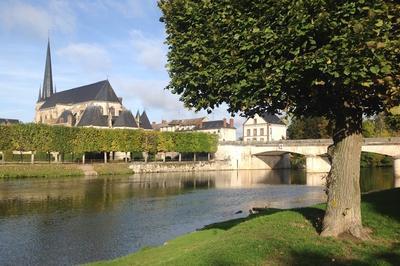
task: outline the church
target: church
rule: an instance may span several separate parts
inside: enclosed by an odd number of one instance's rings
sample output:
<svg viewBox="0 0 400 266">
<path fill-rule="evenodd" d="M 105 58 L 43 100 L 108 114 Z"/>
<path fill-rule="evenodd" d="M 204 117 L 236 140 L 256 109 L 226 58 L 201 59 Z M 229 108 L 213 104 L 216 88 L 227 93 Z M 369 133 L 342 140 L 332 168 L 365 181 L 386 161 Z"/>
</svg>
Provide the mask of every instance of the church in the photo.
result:
<svg viewBox="0 0 400 266">
<path fill-rule="evenodd" d="M 48 40 L 43 86 L 39 90 L 39 94 L 35 109 L 35 123 L 40 123 L 52 125 L 105 128 L 117 128 L 138 129 L 153 130 L 145 110 L 140 114 L 139 112 L 134 116 L 131 111 L 125 108 L 122 103 L 122 98 L 117 96 L 109 81 L 105 80 L 59 92 L 55 92 L 53 88 L 52 66 L 51 62 L 50 43 Z"/>
</svg>

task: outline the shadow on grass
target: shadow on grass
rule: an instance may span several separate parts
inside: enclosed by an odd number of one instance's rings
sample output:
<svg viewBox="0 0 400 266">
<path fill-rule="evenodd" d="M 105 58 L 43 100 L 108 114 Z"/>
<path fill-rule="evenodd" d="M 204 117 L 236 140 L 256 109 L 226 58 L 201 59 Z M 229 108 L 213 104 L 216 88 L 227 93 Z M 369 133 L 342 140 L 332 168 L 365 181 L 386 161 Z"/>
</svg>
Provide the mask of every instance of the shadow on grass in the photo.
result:
<svg viewBox="0 0 400 266">
<path fill-rule="evenodd" d="M 400 188 L 395 188 L 397 189 L 393 189 L 376 192 L 364 194 L 362 197 L 362 202 L 367 203 L 373 207 L 375 211 L 383 215 L 388 216 L 397 220 L 400 221 L 400 209 L 398 206 L 400 199 Z"/>
<path fill-rule="evenodd" d="M 248 221 L 255 218 L 263 216 L 268 216 L 279 212 L 286 211 L 291 211 L 299 213 L 303 215 L 305 219 L 309 221 L 315 229 L 318 234 L 322 231 L 322 223 L 325 211 L 320 207 L 305 207 L 307 208 L 290 209 L 290 210 L 270 208 L 257 214 L 253 214 L 246 217 L 208 225 L 199 230 L 216 229 L 228 230 L 231 228 L 243 222 Z M 377 192 L 370 193 L 362 195 L 362 201 L 369 204 L 373 207 L 375 211 L 383 215 L 391 217 L 400 221 L 400 210 L 397 206 L 400 199 L 400 188 L 394 189 Z"/>
<path fill-rule="evenodd" d="M 249 215 L 248 217 L 231 220 L 224 222 L 216 223 L 208 225 L 201 229 L 202 230 L 213 229 L 217 229 L 228 230 L 240 224 L 240 223 L 248 221 L 258 217 L 262 217 L 271 215 L 279 212 L 288 211 L 296 212 L 302 214 L 305 219 L 309 221 L 318 233 L 320 233 L 322 229 L 322 221 L 324 214 L 324 210 L 319 208 L 311 207 L 301 208 L 288 210 L 282 209 L 277 209 L 271 208 L 256 214 Z"/>
<path fill-rule="evenodd" d="M 385 252 L 379 252 L 373 253 L 367 256 L 362 259 L 347 259 L 339 254 L 327 254 L 322 251 L 291 251 L 289 258 L 289 263 L 287 264 L 294 265 L 357 265 L 361 266 L 372 265 L 400 265 L 400 244 L 392 244 L 392 248 Z"/>
</svg>

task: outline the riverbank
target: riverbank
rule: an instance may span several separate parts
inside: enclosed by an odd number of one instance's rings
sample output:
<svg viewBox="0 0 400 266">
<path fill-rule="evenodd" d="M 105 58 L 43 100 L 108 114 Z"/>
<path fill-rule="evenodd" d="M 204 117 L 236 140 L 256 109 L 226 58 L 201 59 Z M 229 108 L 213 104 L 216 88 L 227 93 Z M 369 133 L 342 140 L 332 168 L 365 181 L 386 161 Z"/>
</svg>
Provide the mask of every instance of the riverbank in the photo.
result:
<svg viewBox="0 0 400 266">
<path fill-rule="evenodd" d="M 0 178 L 48 178 L 71 177 L 84 176 L 85 172 L 81 164 L 57 164 L 54 163 L 50 164 L 12 164 L 0 165 Z M 89 165 L 93 170 L 94 175 L 100 175 L 98 176 L 109 175 L 107 176 L 116 175 L 128 175 L 134 173 L 129 167 L 130 164 L 126 163 L 110 163 L 108 164 L 97 164 Z"/>
<path fill-rule="evenodd" d="M 261 214 L 253 215 L 248 217 L 210 225 L 199 231 L 188 234 L 167 242 L 163 246 L 143 249 L 136 253 L 111 261 L 94 263 L 93 265 L 224 265 L 343 265 L 351 264 L 364 265 L 400 265 L 400 210 L 397 205 L 400 197 L 400 188 L 362 195 L 362 213 L 364 225 L 372 230 L 371 239 L 363 242 L 344 236 L 340 239 L 324 238 L 319 236 L 323 214 L 324 205 L 320 205 L 306 208 L 286 210 L 271 209 Z"/>
</svg>

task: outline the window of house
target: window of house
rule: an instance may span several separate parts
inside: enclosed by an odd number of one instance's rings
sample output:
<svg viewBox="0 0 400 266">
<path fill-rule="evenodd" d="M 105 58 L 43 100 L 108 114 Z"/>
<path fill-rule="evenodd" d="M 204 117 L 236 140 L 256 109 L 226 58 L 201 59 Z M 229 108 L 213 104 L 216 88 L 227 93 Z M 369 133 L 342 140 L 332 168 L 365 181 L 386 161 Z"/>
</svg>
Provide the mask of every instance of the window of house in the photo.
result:
<svg viewBox="0 0 400 266">
<path fill-rule="evenodd" d="M 257 136 L 257 129 L 253 129 L 253 136 Z"/>
<path fill-rule="evenodd" d="M 260 131 L 260 135 L 263 136 L 264 134 L 264 128 L 261 128 Z"/>
<path fill-rule="evenodd" d="M 264 138 L 260 138 L 260 141 L 263 142 L 264 140 Z"/>
<path fill-rule="evenodd" d="M 251 130 L 249 129 L 247 129 L 247 136 L 250 136 L 251 134 Z"/>
<path fill-rule="evenodd" d="M 257 119 L 254 119 L 254 124 L 257 124 Z"/>
</svg>

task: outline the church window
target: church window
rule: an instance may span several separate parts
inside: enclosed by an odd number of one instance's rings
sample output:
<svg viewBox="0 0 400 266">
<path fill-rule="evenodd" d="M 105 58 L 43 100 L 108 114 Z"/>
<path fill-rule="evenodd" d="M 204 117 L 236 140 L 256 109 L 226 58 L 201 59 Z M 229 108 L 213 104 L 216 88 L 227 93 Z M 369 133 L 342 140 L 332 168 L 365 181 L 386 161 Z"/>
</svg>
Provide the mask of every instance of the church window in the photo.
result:
<svg viewBox="0 0 400 266">
<path fill-rule="evenodd" d="M 109 110 L 109 111 L 111 115 L 111 116 L 115 116 L 115 108 L 113 107 L 112 106 Z"/>
</svg>

